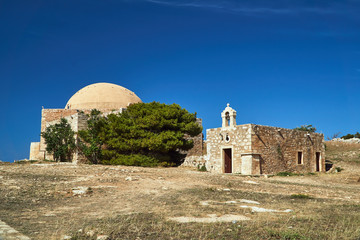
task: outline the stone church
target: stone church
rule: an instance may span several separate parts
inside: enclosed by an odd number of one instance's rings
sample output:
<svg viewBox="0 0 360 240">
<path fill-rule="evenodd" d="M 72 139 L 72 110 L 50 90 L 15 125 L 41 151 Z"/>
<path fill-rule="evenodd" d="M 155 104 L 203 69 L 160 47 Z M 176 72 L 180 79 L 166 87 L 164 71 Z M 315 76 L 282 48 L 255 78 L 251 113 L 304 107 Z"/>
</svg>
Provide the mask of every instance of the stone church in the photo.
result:
<svg viewBox="0 0 360 240">
<path fill-rule="evenodd" d="M 236 111 L 228 105 L 221 114 L 222 122 L 222 127 L 213 129 L 206 129 L 206 142 L 207 154 L 204 158 L 206 167 L 209 171 L 219 173 L 237 173 L 247 175 L 273 174 L 286 171 L 302 173 L 313 172 L 320 172 L 325 171 L 325 158 L 324 135 L 310 132 L 251 124 L 236 125 Z"/>
</svg>

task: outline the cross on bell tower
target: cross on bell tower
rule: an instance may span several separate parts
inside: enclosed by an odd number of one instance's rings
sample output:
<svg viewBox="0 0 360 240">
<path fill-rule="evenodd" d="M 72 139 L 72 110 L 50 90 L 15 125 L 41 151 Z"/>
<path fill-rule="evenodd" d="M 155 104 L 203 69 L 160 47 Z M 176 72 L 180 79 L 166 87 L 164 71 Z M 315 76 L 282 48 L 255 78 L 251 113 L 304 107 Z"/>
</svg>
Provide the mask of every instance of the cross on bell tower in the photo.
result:
<svg viewBox="0 0 360 240">
<path fill-rule="evenodd" d="M 236 125 L 236 111 L 230 107 L 230 105 L 228 102 L 227 106 L 221 114 L 222 120 L 222 126 L 223 128 L 228 127 L 235 127 Z"/>
</svg>

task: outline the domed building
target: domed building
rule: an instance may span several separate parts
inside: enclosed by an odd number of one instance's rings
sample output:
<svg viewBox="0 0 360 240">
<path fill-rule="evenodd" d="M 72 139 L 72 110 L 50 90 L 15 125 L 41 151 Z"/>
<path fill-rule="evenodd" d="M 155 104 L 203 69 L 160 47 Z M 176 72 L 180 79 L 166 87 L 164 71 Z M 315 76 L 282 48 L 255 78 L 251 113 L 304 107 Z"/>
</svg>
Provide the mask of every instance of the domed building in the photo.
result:
<svg viewBox="0 0 360 240">
<path fill-rule="evenodd" d="M 81 89 L 72 96 L 67 103 L 65 109 L 79 109 L 86 110 L 97 109 L 103 112 L 105 110 L 126 108 L 129 104 L 141 102 L 141 99 L 133 92 L 121 86 L 115 84 L 107 83 L 95 83 L 87 86 Z"/>
<path fill-rule="evenodd" d="M 72 128 L 75 132 L 86 128 L 88 116 L 92 109 L 96 109 L 105 114 L 111 112 L 121 112 L 131 104 L 142 102 L 140 98 L 133 92 L 119 85 L 108 83 L 96 83 L 87 86 L 81 89 L 72 96 L 68 101 L 64 109 L 42 109 L 41 126 L 41 132 L 45 131 L 46 127 L 58 123 L 61 118 L 65 118 L 70 124 Z M 29 159 L 32 160 L 52 160 L 52 154 L 46 152 L 46 145 L 44 140 L 41 136 L 40 142 L 32 142 L 30 148 L 30 154 Z M 79 153 L 75 153 L 73 157 L 73 162 L 77 163 L 80 159 Z"/>
</svg>

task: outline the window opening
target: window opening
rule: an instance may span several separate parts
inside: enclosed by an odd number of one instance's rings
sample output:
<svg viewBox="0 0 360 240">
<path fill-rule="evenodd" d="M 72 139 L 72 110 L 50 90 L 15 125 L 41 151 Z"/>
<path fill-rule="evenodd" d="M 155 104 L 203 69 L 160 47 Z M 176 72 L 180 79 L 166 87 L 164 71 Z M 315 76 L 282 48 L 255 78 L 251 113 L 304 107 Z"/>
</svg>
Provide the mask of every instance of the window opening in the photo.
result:
<svg viewBox="0 0 360 240">
<path fill-rule="evenodd" d="M 226 134 L 225 141 L 228 142 L 230 141 L 230 136 L 229 138 L 228 134 Z"/>
<path fill-rule="evenodd" d="M 298 159 L 298 164 L 303 164 L 303 156 L 302 152 L 298 152 L 298 156 L 297 161 Z"/>
<path fill-rule="evenodd" d="M 319 172 L 320 170 L 320 165 L 321 153 L 320 152 L 316 152 L 316 171 Z"/>
<path fill-rule="evenodd" d="M 230 117 L 229 112 L 226 112 L 225 116 L 226 122 L 226 126 L 230 126 Z"/>
</svg>

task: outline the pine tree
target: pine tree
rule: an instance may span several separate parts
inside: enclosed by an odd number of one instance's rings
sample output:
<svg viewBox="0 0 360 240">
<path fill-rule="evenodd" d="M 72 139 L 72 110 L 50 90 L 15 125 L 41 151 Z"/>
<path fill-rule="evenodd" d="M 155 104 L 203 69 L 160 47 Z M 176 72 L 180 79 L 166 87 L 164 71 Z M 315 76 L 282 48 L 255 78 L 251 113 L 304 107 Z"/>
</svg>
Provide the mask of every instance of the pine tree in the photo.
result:
<svg viewBox="0 0 360 240">
<path fill-rule="evenodd" d="M 201 133 L 202 127 L 196 123 L 196 114 L 191 114 L 185 109 L 176 104 L 167 105 L 156 102 L 150 103 L 140 103 L 131 105 L 122 113 L 109 115 L 103 127 L 103 131 L 99 135 L 104 144 L 106 149 L 102 151 L 105 163 L 146 166 L 165 165 L 170 166 L 175 165 L 179 165 L 184 156 L 181 152 L 183 150 L 190 150 L 193 146 L 193 141 L 185 138 L 185 136 L 195 136 Z"/>
</svg>

